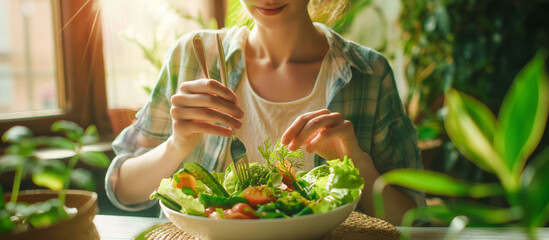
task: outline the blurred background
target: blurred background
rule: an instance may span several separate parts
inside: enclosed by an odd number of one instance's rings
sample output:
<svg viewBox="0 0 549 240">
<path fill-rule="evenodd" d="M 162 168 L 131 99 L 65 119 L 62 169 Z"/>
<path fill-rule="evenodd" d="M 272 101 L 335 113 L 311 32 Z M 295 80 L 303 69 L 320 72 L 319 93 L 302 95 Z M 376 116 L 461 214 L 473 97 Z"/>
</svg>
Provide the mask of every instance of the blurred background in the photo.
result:
<svg viewBox="0 0 549 240">
<path fill-rule="evenodd" d="M 112 1 L 90 0 L 0 0 L 0 133 L 15 125 L 26 125 L 37 135 L 50 134 L 49 125 L 57 119 L 72 120 L 83 126 L 96 125 L 101 133 L 102 144 L 97 147 L 113 156 L 109 143 L 126 126 L 132 122 L 136 111 L 145 103 L 154 84 L 164 55 L 171 44 L 180 36 L 190 31 L 207 28 L 212 29 L 242 25 L 237 20 L 240 13 L 238 0 L 120 0 Z M 352 0 L 345 17 L 332 27 L 345 37 L 383 53 L 389 59 L 395 75 L 399 92 L 407 112 L 416 125 L 425 168 L 473 182 L 493 182 L 495 177 L 479 168 L 463 157 L 449 139 L 443 125 L 445 94 L 452 88 L 468 94 L 484 103 L 496 116 L 506 93 L 518 73 L 539 49 L 549 49 L 549 23 L 546 18 L 549 0 L 415 0 Z M 111 206 L 100 187 L 100 214 L 117 214 L 156 215 L 158 210 L 135 213 L 124 213 Z M 477 200 L 497 206 L 506 206 L 504 199 L 495 197 Z M 548 144 L 548 130 L 537 129 L 544 134 L 533 156 Z M 94 169 L 98 187 L 103 185 L 104 169 Z M 429 196 L 429 204 L 452 200 Z M 0 179 L 4 188 L 8 190 L 10 178 L 3 175 Z M 25 186 L 33 187 L 31 181 Z"/>
</svg>

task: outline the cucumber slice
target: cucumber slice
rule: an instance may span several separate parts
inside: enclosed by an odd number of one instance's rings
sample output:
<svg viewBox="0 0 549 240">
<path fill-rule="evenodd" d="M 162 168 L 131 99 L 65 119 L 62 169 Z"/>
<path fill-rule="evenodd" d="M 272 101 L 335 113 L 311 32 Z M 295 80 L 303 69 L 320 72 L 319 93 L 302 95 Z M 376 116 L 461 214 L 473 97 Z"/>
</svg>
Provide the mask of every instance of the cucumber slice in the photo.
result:
<svg viewBox="0 0 549 240">
<path fill-rule="evenodd" d="M 198 180 L 199 180 L 203 183 L 209 188 L 210 188 L 215 195 L 220 196 L 229 197 L 230 195 L 225 189 L 213 176 L 213 175 L 200 165 L 194 162 L 186 162 L 184 165 L 184 171 L 192 175 Z"/>
<path fill-rule="evenodd" d="M 177 203 L 169 198 L 155 191 L 150 197 L 150 199 L 156 198 L 162 201 L 163 204 L 167 207 L 171 209 L 179 212 L 181 210 L 181 206 Z"/>
</svg>

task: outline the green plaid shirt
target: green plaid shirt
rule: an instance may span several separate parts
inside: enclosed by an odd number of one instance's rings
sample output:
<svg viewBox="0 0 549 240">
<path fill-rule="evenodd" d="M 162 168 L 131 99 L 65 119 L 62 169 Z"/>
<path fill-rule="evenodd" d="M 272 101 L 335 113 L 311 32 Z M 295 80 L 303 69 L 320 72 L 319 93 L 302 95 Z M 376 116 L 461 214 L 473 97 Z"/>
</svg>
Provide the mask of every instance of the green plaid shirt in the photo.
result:
<svg viewBox="0 0 549 240">
<path fill-rule="evenodd" d="M 324 25 L 315 22 L 316 27 L 325 33 L 331 49 L 325 57 L 334 62 L 329 70 L 326 89 L 327 109 L 341 113 L 344 118 L 352 122 L 361 148 L 372 157 L 375 165 L 380 174 L 396 168 L 422 168 L 415 127 L 405 113 L 397 91 L 392 70 L 386 59 L 378 52 L 345 39 Z M 151 202 L 130 206 L 123 205 L 115 198 L 113 186 L 118 177 L 117 170 L 125 159 L 141 154 L 149 150 L 137 146 L 137 138 L 139 134 L 154 140 L 166 140 L 172 133 L 170 112 L 170 97 L 176 93 L 181 82 L 198 79 L 203 77 L 192 47 L 192 37 L 197 31 L 185 35 L 175 44 L 165 57 L 163 66 L 149 101 L 137 114 L 137 121 L 121 133 L 113 142 L 113 148 L 117 155 L 109 168 L 106 178 L 106 186 L 107 194 L 113 203 L 121 209 L 130 210 L 142 210 L 156 203 Z M 199 31 L 206 49 L 216 49 L 215 33 L 220 33 L 225 49 L 229 75 L 228 86 L 234 91 L 245 71 L 245 60 L 242 54 L 245 40 L 249 33 L 246 27 L 234 27 L 229 29 Z M 228 138 L 205 134 L 198 146 L 183 160 L 197 162 L 209 170 L 223 171 L 223 161 L 217 161 L 227 146 Z M 206 51 L 206 60 L 212 79 L 220 79 L 216 51 Z M 424 201 L 422 194 L 406 190 L 422 206 Z M 325 160 L 315 155 L 315 165 L 323 164 Z"/>
</svg>

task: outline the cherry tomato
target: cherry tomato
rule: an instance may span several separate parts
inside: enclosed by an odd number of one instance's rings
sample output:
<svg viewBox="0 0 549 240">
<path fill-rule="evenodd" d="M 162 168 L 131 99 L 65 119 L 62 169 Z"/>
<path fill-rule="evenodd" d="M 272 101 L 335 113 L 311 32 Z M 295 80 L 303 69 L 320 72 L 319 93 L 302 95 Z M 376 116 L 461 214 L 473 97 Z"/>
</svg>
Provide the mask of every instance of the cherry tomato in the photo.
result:
<svg viewBox="0 0 549 240">
<path fill-rule="evenodd" d="M 196 187 L 196 181 L 195 177 L 190 174 L 183 172 L 181 172 L 176 175 L 176 176 L 179 181 L 179 182 L 174 179 L 172 179 L 172 183 L 174 188 L 178 188 L 180 189 L 184 187 L 188 187 L 195 191 Z"/>
<path fill-rule="evenodd" d="M 265 185 L 261 186 L 257 186 L 247 188 L 243 191 L 244 197 L 249 202 L 251 206 L 257 207 L 257 205 L 263 205 L 271 202 L 275 202 L 276 198 L 273 193 L 271 188 Z"/>
<path fill-rule="evenodd" d="M 219 208 L 215 206 L 209 206 L 211 207 L 207 207 L 205 210 L 205 216 L 208 217 L 213 213 L 217 212 L 216 211 L 216 208 Z"/>
<path fill-rule="evenodd" d="M 232 211 L 235 212 L 241 213 L 245 215 L 249 218 L 251 219 L 255 219 L 258 218 L 253 209 L 251 206 L 245 203 L 237 203 L 232 207 Z"/>
<path fill-rule="evenodd" d="M 231 209 L 225 209 L 223 212 L 225 216 L 226 219 L 251 219 L 248 216 L 243 214 L 239 212 L 236 212 Z"/>
<path fill-rule="evenodd" d="M 207 215 L 208 218 L 217 219 L 221 219 L 218 213 L 214 211 L 215 212 L 213 212 L 209 215 Z"/>
</svg>

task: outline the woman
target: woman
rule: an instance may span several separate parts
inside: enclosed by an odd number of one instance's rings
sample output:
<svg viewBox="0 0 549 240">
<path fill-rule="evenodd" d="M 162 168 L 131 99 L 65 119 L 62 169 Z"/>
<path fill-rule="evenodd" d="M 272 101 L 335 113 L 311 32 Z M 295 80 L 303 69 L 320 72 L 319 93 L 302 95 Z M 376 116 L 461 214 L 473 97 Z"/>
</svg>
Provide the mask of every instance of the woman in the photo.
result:
<svg viewBox="0 0 549 240">
<path fill-rule="evenodd" d="M 228 140 L 234 130 L 247 147 L 249 161 L 262 161 L 256 148 L 267 138 L 280 140 L 292 150 L 303 148 L 306 152 L 305 171 L 327 160 L 341 158 L 346 155 L 351 158 L 365 180 L 365 187 L 359 207 L 373 216 L 372 185 L 380 173 L 397 168 L 421 168 L 415 130 L 410 120 L 404 113 L 394 82 L 392 71 L 385 58 L 375 51 L 346 40 L 321 23 L 313 23 L 307 7 L 321 15 L 333 15 L 334 6 L 345 6 L 343 0 L 328 0 L 311 3 L 307 0 L 240 0 L 255 23 L 254 29 L 238 28 L 198 32 L 204 40 L 208 69 L 214 79 L 203 79 L 191 45 L 192 33 L 182 37 L 168 54 L 150 101 L 139 113 L 137 122 L 123 131 L 113 144 L 117 155 L 107 174 L 107 190 L 109 198 L 122 209 L 139 210 L 156 203 L 147 201 L 150 194 L 158 186 L 161 179 L 169 177 L 186 161 L 196 161 L 210 170 L 222 171 L 232 161 L 226 157 Z M 383 192 L 388 222 L 399 224 L 404 211 L 424 202 L 422 195 L 409 190 L 386 187 Z M 229 86 L 225 87 L 218 81 L 219 69 L 216 64 L 215 33 L 220 33 L 223 39 L 229 71 Z"/>
</svg>

